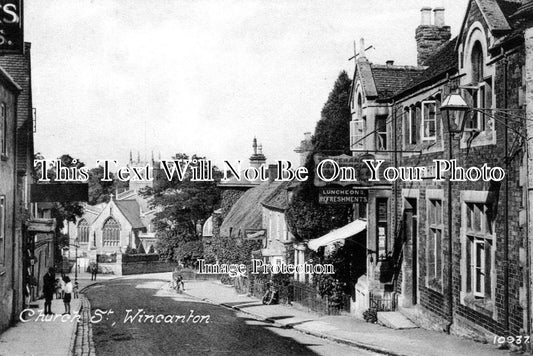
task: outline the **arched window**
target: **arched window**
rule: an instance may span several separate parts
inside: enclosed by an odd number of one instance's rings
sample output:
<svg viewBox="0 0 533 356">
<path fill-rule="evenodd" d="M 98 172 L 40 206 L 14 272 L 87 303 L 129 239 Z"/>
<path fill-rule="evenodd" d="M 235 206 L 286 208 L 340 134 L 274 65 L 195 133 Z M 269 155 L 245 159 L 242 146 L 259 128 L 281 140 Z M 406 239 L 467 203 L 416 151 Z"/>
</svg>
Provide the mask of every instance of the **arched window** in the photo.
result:
<svg viewBox="0 0 533 356">
<path fill-rule="evenodd" d="M 117 221 L 111 217 L 103 224 L 103 246 L 119 246 L 120 240 L 120 227 Z"/>
<path fill-rule="evenodd" d="M 363 114 L 362 113 L 363 105 L 362 101 L 362 97 L 361 93 L 358 94 L 357 103 L 357 119 L 362 119 Z"/>
<path fill-rule="evenodd" d="M 483 51 L 480 41 L 476 41 L 472 48 L 471 60 L 472 68 L 472 84 L 482 83 L 484 76 L 483 70 L 484 66 Z"/>
<path fill-rule="evenodd" d="M 79 221 L 77 228 L 77 235 L 79 243 L 88 243 L 89 241 L 89 226 L 88 222 L 84 219 L 83 219 Z"/>
<path fill-rule="evenodd" d="M 492 77 L 487 77 L 484 71 L 485 65 L 483 48 L 479 40 L 476 40 L 473 45 L 471 51 L 471 73 L 472 83 L 471 87 L 467 90 L 470 95 L 469 101 L 475 110 L 476 108 L 476 113 L 469 118 L 465 125 L 466 130 L 484 131 L 488 128 L 487 123 L 489 119 L 487 113 L 492 107 Z"/>
</svg>

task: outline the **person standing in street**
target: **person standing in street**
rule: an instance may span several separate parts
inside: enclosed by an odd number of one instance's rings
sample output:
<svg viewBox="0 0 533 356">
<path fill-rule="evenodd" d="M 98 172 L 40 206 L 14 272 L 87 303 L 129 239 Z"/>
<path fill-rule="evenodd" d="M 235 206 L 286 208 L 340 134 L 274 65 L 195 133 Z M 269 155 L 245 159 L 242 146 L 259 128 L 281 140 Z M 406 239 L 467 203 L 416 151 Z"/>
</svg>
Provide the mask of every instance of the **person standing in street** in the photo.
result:
<svg viewBox="0 0 533 356">
<path fill-rule="evenodd" d="M 98 265 L 95 263 L 94 262 L 91 266 L 91 280 L 96 280 L 97 275 L 98 271 Z"/>
<path fill-rule="evenodd" d="M 44 311 L 45 315 L 52 314 L 51 307 L 52 301 L 54 296 L 55 288 L 55 271 L 51 266 L 46 273 L 43 278 L 43 292 L 45 300 L 44 307 Z"/>
<path fill-rule="evenodd" d="M 64 275 L 63 279 L 65 283 L 63 301 L 64 301 L 65 313 L 63 313 L 63 315 L 72 313 L 71 312 L 70 303 L 72 298 L 73 286 L 71 281 L 69 277 Z"/>
</svg>

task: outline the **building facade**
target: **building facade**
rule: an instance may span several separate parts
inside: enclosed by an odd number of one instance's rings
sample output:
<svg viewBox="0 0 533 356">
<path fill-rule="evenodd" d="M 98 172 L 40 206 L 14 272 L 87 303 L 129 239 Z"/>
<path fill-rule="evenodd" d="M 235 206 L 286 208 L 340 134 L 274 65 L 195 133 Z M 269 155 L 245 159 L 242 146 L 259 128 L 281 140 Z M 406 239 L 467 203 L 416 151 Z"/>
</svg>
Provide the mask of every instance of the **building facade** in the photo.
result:
<svg viewBox="0 0 533 356">
<path fill-rule="evenodd" d="M 490 341 L 494 335 L 522 334 L 531 330 L 530 250 L 531 220 L 528 214 L 528 190 L 531 184 L 527 154 L 529 149 L 527 108 L 533 106 L 533 96 L 528 95 L 528 50 L 533 42 L 530 37 L 531 2 L 470 0 L 458 37 L 450 40 L 450 28 L 444 24 L 444 9 L 421 8 L 421 24 L 415 30 L 418 52 L 417 65 L 400 89 L 388 94 L 389 110 L 385 129 L 375 124 L 361 124 L 359 117 L 364 118 L 364 94 L 359 97 L 355 89 L 351 104 L 356 114 L 351 127 L 352 144 L 364 148 L 364 138 L 379 137 L 382 132 L 393 132 L 389 136 L 393 150 L 390 160 L 393 167 L 424 167 L 424 173 L 419 177 L 407 175 L 392 182 L 390 199 L 388 229 L 391 233 L 390 262 L 393 291 L 398 297 L 398 310 L 418 325 Z M 448 131 L 446 114 L 440 110 L 442 102 L 451 93 L 459 93 L 470 107 L 462 133 L 453 134 Z M 505 173 L 505 179 L 483 179 L 467 172 L 469 167 L 500 167 Z M 449 169 L 456 175 L 446 174 L 444 179 L 436 181 L 435 160 L 446 160 L 457 165 Z M 370 220 L 370 197 L 367 209 L 369 231 L 379 228 L 379 221 Z M 358 84 L 358 77 L 354 75 L 354 89 Z M 358 112 L 360 101 L 363 109 Z"/>
</svg>

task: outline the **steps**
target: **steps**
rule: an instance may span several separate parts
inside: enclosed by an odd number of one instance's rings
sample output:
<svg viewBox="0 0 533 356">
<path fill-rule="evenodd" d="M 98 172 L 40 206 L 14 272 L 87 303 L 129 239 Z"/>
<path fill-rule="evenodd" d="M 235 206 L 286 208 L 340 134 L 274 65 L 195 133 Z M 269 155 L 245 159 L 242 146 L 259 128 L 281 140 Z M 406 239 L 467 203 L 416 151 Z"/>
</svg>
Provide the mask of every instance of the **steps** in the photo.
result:
<svg viewBox="0 0 533 356">
<path fill-rule="evenodd" d="M 393 312 L 378 312 L 377 315 L 378 323 L 390 328 L 395 329 L 410 329 L 417 328 L 419 327 L 408 319 L 401 313 L 397 311 Z"/>
</svg>

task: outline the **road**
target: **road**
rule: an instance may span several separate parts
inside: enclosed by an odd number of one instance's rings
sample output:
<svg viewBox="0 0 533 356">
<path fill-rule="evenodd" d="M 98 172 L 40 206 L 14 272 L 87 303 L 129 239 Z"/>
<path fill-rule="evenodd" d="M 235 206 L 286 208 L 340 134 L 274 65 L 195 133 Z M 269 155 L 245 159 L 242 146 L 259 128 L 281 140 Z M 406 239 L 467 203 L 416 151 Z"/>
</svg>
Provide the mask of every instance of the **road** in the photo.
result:
<svg viewBox="0 0 533 356">
<path fill-rule="evenodd" d="M 278 328 L 267 323 L 252 319 L 247 315 L 224 307 L 203 302 L 183 294 L 177 294 L 167 288 L 168 281 L 153 279 L 114 279 L 89 287 L 85 293 L 91 303 L 93 335 L 97 356 L 114 355 L 336 355 L 376 355 L 376 354 L 301 333 L 295 330 Z"/>
</svg>

